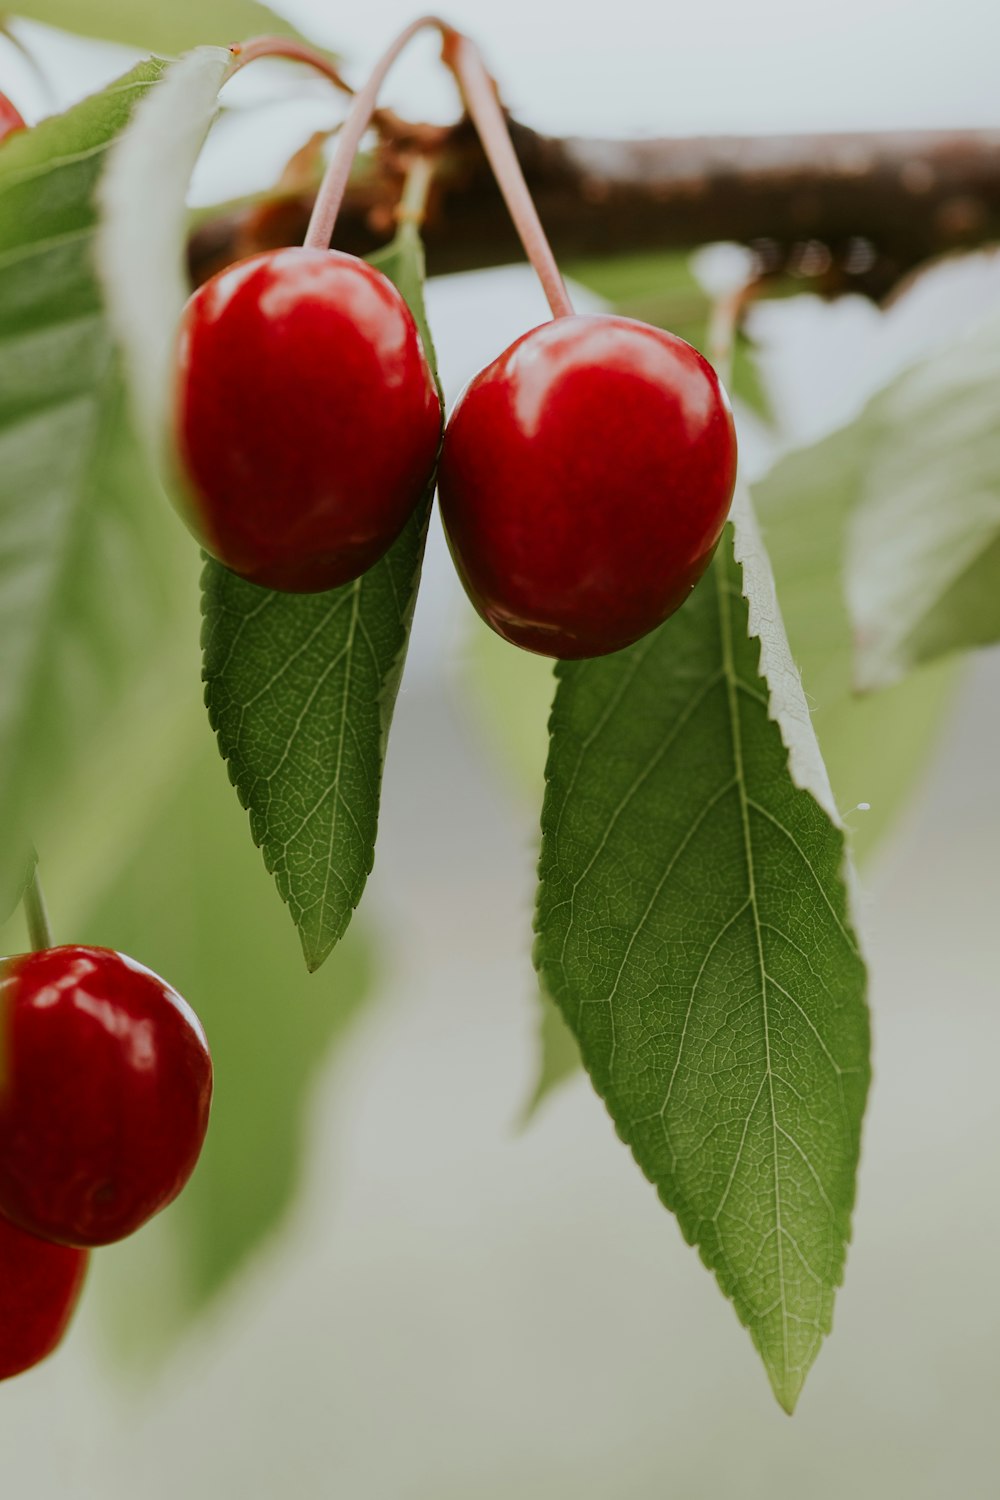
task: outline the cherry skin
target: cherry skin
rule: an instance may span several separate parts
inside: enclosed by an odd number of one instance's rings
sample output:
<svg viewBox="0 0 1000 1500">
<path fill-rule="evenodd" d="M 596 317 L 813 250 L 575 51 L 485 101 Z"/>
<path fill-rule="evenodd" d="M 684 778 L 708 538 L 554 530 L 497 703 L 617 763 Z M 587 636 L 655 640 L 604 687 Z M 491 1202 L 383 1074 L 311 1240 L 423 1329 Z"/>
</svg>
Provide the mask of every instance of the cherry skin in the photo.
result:
<svg viewBox="0 0 1000 1500">
<path fill-rule="evenodd" d="M 0 1010 L 5 1024 L 4 1073 L 0 1089 L 0 1212 L 28 1232 L 65 1245 L 98 1246 L 126 1237 L 177 1196 L 196 1164 L 206 1132 L 212 1089 L 212 1063 L 199 1021 L 179 995 L 149 970 L 111 949 L 63 946 L 6 959 L 0 979 Z"/>
<path fill-rule="evenodd" d="M 627 646 L 660 624 L 683 603 L 711 559 L 731 503 L 736 471 L 736 442 L 729 402 L 712 367 L 683 339 L 636 321 L 608 314 L 562 317 L 522 336 L 473 380 L 456 405 L 446 429 L 439 479 L 440 510 L 456 565 L 472 602 L 487 622 L 504 638 L 535 653 L 569 659 L 603 655 Z"/>
<path fill-rule="evenodd" d="M 441 405 L 416 324 L 402 296 L 381 272 L 357 258 L 333 251 L 292 247 L 264 253 L 224 269 L 197 290 L 186 305 L 179 337 L 175 419 L 187 519 L 207 550 L 233 571 L 268 588 L 296 592 L 324 591 L 360 577 L 390 548 L 428 488 L 441 438 Z"/>
<path fill-rule="evenodd" d="M 0 1217 L 0 1380 L 20 1374 L 46 1358 L 60 1342 L 77 1303 L 87 1268 L 89 1252 L 40 1240 Z"/>
<path fill-rule="evenodd" d="M 20 113 L 6 95 L 0 93 L 0 141 L 4 140 L 7 136 L 16 131 L 25 128 L 25 122 Z"/>
</svg>

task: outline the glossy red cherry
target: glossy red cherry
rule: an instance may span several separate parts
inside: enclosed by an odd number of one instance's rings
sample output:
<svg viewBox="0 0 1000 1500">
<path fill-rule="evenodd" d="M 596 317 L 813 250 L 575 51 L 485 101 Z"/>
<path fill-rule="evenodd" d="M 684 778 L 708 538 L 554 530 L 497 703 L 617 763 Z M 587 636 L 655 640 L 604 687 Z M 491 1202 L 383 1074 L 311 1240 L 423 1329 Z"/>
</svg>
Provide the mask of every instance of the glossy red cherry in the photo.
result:
<svg viewBox="0 0 1000 1500">
<path fill-rule="evenodd" d="M 31 1233 L 68 1245 L 96 1246 L 124 1238 L 172 1200 L 190 1177 L 205 1138 L 212 1088 L 212 1066 L 203 1031 L 193 1011 L 162 979 L 124 955 L 102 948 L 63 946 L 6 959 L 0 980 L 0 1008 L 5 1024 L 4 1072 L 0 1090 L 0 1212 Z"/>
<path fill-rule="evenodd" d="M 77 1303 L 87 1268 L 88 1252 L 40 1240 L 0 1217 L 0 1380 L 20 1374 L 46 1358 L 59 1344 Z"/>
<path fill-rule="evenodd" d="M 530 651 L 562 658 L 595 657 L 623 648 L 653 629 L 682 604 L 710 561 L 728 513 L 735 481 L 736 441 L 729 403 L 712 367 L 689 344 L 671 334 L 617 315 L 562 317 L 524 335 L 472 381 L 457 404 L 446 429 L 439 480 L 440 511 L 459 572 L 474 606 L 499 634 Z"/>
<path fill-rule="evenodd" d="M 180 330 L 176 433 L 188 499 L 189 521 L 206 548 L 229 568 L 260 585 L 299 593 L 327 590 L 360 576 L 386 552 L 427 490 L 440 441 L 441 415 L 438 395 L 416 325 L 403 297 L 381 272 L 357 258 L 334 251 L 292 247 L 262 254 L 223 270 L 197 290 L 188 302 Z"/>
<path fill-rule="evenodd" d="M 20 113 L 10 100 L 4 94 L 0 93 L 0 142 L 15 131 L 25 128 L 25 122 Z"/>
</svg>

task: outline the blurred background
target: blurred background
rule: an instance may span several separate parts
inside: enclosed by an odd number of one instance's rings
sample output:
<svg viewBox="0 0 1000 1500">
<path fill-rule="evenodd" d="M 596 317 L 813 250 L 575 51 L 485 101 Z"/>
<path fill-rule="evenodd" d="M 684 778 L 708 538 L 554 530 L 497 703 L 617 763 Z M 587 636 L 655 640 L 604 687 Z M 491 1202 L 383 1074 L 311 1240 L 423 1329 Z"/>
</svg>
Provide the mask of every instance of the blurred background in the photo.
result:
<svg viewBox="0 0 1000 1500">
<path fill-rule="evenodd" d="M 118 945 L 168 976 L 203 1015 L 218 1059 L 217 1110 L 209 1147 L 187 1196 L 130 1243 L 99 1254 L 74 1332 L 56 1358 L 0 1391 L 4 1491 L 31 1500 L 295 1495 L 298 1500 L 653 1500 L 658 1497 L 905 1500 L 996 1494 L 1000 1352 L 997 1058 L 1000 1048 L 996 937 L 1000 659 L 985 652 L 960 671 L 935 668 L 899 734 L 899 778 L 910 793 L 890 826 L 878 799 L 887 775 L 856 753 L 846 780 L 883 836 L 867 840 L 861 895 L 872 974 L 875 1062 L 852 1250 L 834 1324 L 792 1423 L 776 1408 L 748 1337 L 626 1153 L 585 1079 L 573 1072 L 525 1119 L 538 1076 L 539 1011 L 530 959 L 530 924 L 549 668 L 487 641 L 462 597 L 435 523 L 388 756 L 376 868 L 351 935 L 318 976 L 306 977 L 293 931 L 250 840 L 200 707 L 196 557 L 178 522 L 165 518 L 189 621 L 68 797 L 64 836 L 42 852 L 53 915 L 63 936 Z M 689 8 L 619 0 L 615 4 L 454 0 L 447 16 L 477 36 L 519 119 L 558 134 L 634 135 L 1000 125 L 1000 10 L 982 0 L 843 0 L 835 13 L 787 0 L 703 0 Z M 845 424 L 893 373 L 1000 307 L 1000 265 L 987 253 L 930 270 L 886 311 L 852 297 L 830 305 L 807 297 L 759 308 L 751 321 L 764 400 L 742 401 L 738 413 L 751 478 L 764 475 L 778 454 Z M 243 79 L 200 164 L 192 200 L 205 205 L 267 186 L 310 132 L 334 124 L 339 104 L 307 75 L 262 67 Z M 545 313 L 529 272 L 515 267 L 432 280 L 427 304 L 448 394 Z M 13 48 L 4 47 L 2 84 L 33 117 L 64 106 L 124 71 L 136 53 L 19 21 L 15 31 L 44 63 L 45 88 Z M 275 7 L 342 56 L 355 79 L 413 10 L 393 0 L 352 7 L 286 0 Z M 458 107 L 426 41 L 393 74 L 386 101 L 413 119 L 450 120 Z M 574 267 L 581 308 L 635 296 L 636 266 Z M 702 256 L 696 274 L 711 284 L 717 262 Z"/>
</svg>

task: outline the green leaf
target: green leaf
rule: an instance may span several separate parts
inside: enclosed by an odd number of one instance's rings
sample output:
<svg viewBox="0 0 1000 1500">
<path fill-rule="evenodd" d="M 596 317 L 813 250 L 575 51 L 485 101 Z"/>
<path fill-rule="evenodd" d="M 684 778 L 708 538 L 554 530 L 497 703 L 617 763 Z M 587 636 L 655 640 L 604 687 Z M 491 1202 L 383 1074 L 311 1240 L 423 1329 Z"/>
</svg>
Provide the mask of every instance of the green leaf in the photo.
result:
<svg viewBox="0 0 1000 1500">
<path fill-rule="evenodd" d="M 355 582 L 319 595 L 288 595 L 261 589 L 209 561 L 204 572 L 204 674 L 209 715 L 240 800 L 249 812 L 251 830 L 298 930 L 308 968 L 317 969 L 344 933 L 373 866 L 383 760 L 416 598 L 431 492 L 384 559 Z M 373 261 L 401 290 L 417 317 L 427 350 L 431 347 L 422 307 L 422 251 L 416 231 L 408 225 Z"/>
<path fill-rule="evenodd" d="M 14 11 L 19 16 L 83 36 L 103 39 L 166 55 L 180 53 L 205 42 L 227 46 L 264 32 L 297 37 L 299 32 L 279 14 L 256 0 L 171 0 L 166 4 L 137 4 L 135 0 L 18 0 Z"/>
<path fill-rule="evenodd" d="M 41 847 L 47 808 L 111 710 L 146 668 L 172 608 L 164 566 L 161 501 L 122 416 L 122 395 L 116 361 L 92 259 L 96 226 L 95 189 L 110 147 L 162 69 L 148 62 L 102 93 L 8 141 L 0 155 L 0 828 L 30 828 Z M 8 836 L 0 854 L 0 878 L 9 878 L 18 859 L 17 840 Z"/>
<path fill-rule="evenodd" d="M 868 447 L 868 462 L 860 475 L 848 551 L 848 597 L 856 636 L 858 686 L 868 690 L 896 682 L 920 663 L 1000 640 L 1000 424 L 997 419 L 996 389 L 1000 380 L 1000 320 L 995 315 L 972 334 L 906 372 L 868 406 L 859 423 Z"/>
<path fill-rule="evenodd" d="M 135 1240 L 105 1252 L 96 1270 L 109 1307 L 111 1326 L 127 1354 L 160 1356 L 278 1228 L 293 1202 L 307 1141 L 307 1115 L 313 1084 L 349 1034 L 350 1025 L 373 993 L 369 955 L 362 931 L 345 943 L 322 978 L 309 979 L 295 961 L 295 938 L 274 898 L 267 876 L 245 834 L 244 820 L 232 796 L 195 697 L 185 713 L 185 730 L 194 723 L 196 737 L 186 763 L 146 817 L 131 857 L 78 925 L 80 938 L 124 950 L 165 975 L 193 1005 L 204 1023 L 213 1053 L 216 1087 L 210 1129 L 198 1170 L 177 1202 Z"/>
<path fill-rule="evenodd" d="M 559 666 L 543 814 L 536 957 L 541 977 L 578 1039 L 586 1066 L 622 1137 L 750 1330 L 779 1401 L 790 1412 L 830 1322 L 849 1237 L 861 1123 L 869 1076 L 865 974 L 849 918 L 844 840 L 798 678 L 787 649 L 767 562 L 740 500 L 711 570 L 685 606 L 659 630 L 617 656 Z"/>
<path fill-rule="evenodd" d="M 767 542 L 792 654 L 800 671 L 838 807 L 851 822 L 851 853 L 860 861 L 871 855 L 892 827 L 925 770 L 955 692 L 957 677 L 953 663 L 937 664 L 879 694 L 860 698 L 854 690 L 854 642 L 843 591 L 843 563 L 852 513 L 876 453 L 877 431 L 862 420 L 810 447 L 783 458 L 753 490 Z M 494 634 L 475 620 L 463 667 L 464 698 L 474 711 L 490 747 L 531 793 L 542 780 L 544 763 L 543 704 L 550 674 L 542 660 L 507 650 Z M 680 257 L 636 257 L 571 267 L 574 275 L 637 316 L 649 310 L 639 302 L 654 295 L 658 284 L 680 313 L 703 295 Z M 534 1096 L 534 1106 L 567 1075 L 565 1051 L 547 1024 L 544 996 L 540 996 L 541 1093 Z"/>
<path fill-rule="evenodd" d="M 860 697 L 853 691 L 853 638 L 842 586 L 842 561 L 848 525 L 870 454 L 870 434 L 855 425 L 781 460 L 754 490 L 792 653 L 800 672 L 838 807 L 851 822 L 851 852 L 856 859 L 866 860 L 890 831 L 924 772 L 954 697 L 958 675 L 952 662 L 935 664 L 878 694 Z M 493 651 L 479 648 L 478 632 L 474 658 L 478 672 L 473 703 L 481 704 L 491 733 L 510 745 L 532 786 L 541 778 L 542 762 L 538 747 L 539 703 L 534 680 L 535 658 L 522 657 L 527 665 L 521 680 L 522 653 L 506 652 L 518 662 L 493 663 Z M 541 996 L 539 1081 L 533 1108 L 569 1074 L 563 1041 L 548 1025 L 545 996 Z M 486 711 L 496 689 L 497 705 Z"/>
</svg>

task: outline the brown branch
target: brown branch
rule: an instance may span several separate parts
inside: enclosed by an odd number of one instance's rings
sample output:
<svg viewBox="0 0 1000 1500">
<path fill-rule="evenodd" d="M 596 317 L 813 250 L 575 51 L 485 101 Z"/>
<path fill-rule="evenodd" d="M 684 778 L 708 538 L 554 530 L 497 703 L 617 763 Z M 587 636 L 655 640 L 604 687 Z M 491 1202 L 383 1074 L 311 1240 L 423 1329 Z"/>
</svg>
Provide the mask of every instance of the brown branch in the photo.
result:
<svg viewBox="0 0 1000 1500">
<path fill-rule="evenodd" d="M 564 260 L 657 249 L 687 249 L 722 239 L 755 247 L 765 273 L 791 272 L 807 278 L 826 293 L 855 290 L 880 299 L 916 266 L 940 254 L 1000 241 L 1000 130 L 610 141 L 546 137 L 514 122 L 514 143 L 557 255 Z M 437 187 L 424 231 L 431 274 L 489 266 L 520 259 L 518 244 L 478 146 L 465 123 L 448 132 L 431 132 L 384 115 L 386 138 L 371 170 L 350 189 L 337 227 L 337 246 L 365 254 L 389 237 L 400 178 L 400 156 L 431 144 L 440 154 Z M 200 281 L 220 266 L 262 248 L 301 241 L 311 206 L 310 195 L 290 195 L 201 224 L 191 242 L 191 269 Z"/>
</svg>

